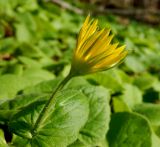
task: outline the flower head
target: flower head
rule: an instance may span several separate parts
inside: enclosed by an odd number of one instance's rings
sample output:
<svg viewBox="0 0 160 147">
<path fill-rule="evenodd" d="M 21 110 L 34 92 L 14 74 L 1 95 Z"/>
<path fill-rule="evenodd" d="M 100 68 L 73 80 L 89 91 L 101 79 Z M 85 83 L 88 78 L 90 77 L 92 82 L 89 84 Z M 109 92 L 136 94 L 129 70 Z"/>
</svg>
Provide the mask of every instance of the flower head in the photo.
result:
<svg viewBox="0 0 160 147">
<path fill-rule="evenodd" d="M 127 53 L 126 49 L 125 51 L 125 46 L 119 46 L 118 48 L 118 43 L 111 44 L 112 38 L 113 40 L 113 35 L 110 35 L 110 30 L 105 28 L 103 29 L 99 29 L 98 26 L 98 20 L 90 20 L 90 16 L 88 15 L 79 33 L 76 48 L 74 51 L 73 59 L 72 60 L 71 73 L 75 75 L 82 75 L 96 72 L 106 70 L 116 65 L 126 57 Z"/>
</svg>

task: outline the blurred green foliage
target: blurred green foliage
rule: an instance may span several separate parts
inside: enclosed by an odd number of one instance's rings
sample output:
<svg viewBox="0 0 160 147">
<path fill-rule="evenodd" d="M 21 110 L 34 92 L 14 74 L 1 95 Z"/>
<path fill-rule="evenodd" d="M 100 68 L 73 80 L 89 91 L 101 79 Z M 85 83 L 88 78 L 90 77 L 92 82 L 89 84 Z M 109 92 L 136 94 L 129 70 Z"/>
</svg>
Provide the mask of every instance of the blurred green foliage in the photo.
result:
<svg viewBox="0 0 160 147">
<path fill-rule="evenodd" d="M 105 147 L 109 146 L 114 147 L 135 147 L 136 145 L 140 147 L 160 147 L 160 104 L 160 66 L 160 28 L 146 25 L 132 20 L 111 15 L 98 15 L 101 27 L 111 27 L 112 33 L 116 35 L 114 42 L 118 41 L 122 44 L 126 44 L 129 54 L 122 65 L 116 68 L 103 72 L 72 79 L 66 86 L 64 90 L 57 99 L 55 111 L 51 112 L 48 119 L 35 137 L 32 137 L 30 132 L 39 112 L 49 96 L 52 90 L 63 77 L 66 76 L 69 70 L 72 53 L 76 43 L 76 37 L 85 17 L 65 10 L 49 2 L 33 0 L 0 0 L 0 97 L 0 121 L 3 131 L 0 129 L 0 138 L 2 146 L 6 146 L 7 144 L 4 138 L 4 125 L 8 126 L 11 134 L 14 134 L 10 144 L 13 146 L 42 146 L 47 147 L 51 146 L 90 147 L 96 146 Z M 46 123 L 50 121 L 51 124 Z"/>
</svg>

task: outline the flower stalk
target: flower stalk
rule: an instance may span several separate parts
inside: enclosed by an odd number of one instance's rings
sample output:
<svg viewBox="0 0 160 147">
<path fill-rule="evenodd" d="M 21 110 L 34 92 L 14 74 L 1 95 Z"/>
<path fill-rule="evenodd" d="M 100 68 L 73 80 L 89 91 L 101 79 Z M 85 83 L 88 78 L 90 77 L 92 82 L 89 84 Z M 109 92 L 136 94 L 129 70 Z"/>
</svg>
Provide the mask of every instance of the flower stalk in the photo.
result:
<svg viewBox="0 0 160 147">
<path fill-rule="evenodd" d="M 47 115 L 51 109 L 55 104 L 55 98 L 58 92 L 59 91 L 63 88 L 68 81 L 73 77 L 70 73 L 69 75 L 60 82 L 56 88 L 52 93 L 49 99 L 40 113 L 38 119 L 37 119 L 32 131 L 32 134 L 36 134 L 37 131 L 41 125 L 45 120 Z"/>
</svg>

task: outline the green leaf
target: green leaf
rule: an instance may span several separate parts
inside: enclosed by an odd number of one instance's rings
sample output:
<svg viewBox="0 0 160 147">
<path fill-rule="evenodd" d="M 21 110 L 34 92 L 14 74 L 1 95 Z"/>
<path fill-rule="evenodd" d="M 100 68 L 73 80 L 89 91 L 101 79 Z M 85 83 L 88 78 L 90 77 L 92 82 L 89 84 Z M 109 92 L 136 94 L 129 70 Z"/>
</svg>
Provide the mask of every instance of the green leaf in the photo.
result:
<svg viewBox="0 0 160 147">
<path fill-rule="evenodd" d="M 5 124 L 6 122 L 10 120 L 10 119 L 14 114 L 18 112 L 18 110 L 0 110 L 0 124 Z"/>
<path fill-rule="evenodd" d="M 85 125 L 80 131 L 80 133 L 78 139 L 86 146 L 98 146 L 102 144 L 102 142 L 105 138 L 105 136 L 109 128 L 110 114 L 110 105 L 109 107 L 110 96 L 108 90 L 100 86 L 86 86 L 82 88 L 83 93 L 86 95 L 89 101 L 89 106 L 90 110 L 88 119 Z"/>
<path fill-rule="evenodd" d="M 122 80 L 120 76 L 113 70 L 109 70 L 109 71 L 98 73 L 87 76 L 88 81 L 92 84 L 97 85 L 101 85 L 109 89 L 113 92 L 121 91 L 123 88 Z"/>
<path fill-rule="evenodd" d="M 113 109 L 115 113 L 118 112 L 130 111 L 130 109 L 125 102 L 118 98 L 114 98 L 112 99 Z"/>
<path fill-rule="evenodd" d="M 0 109 L 3 110 L 11 110 L 22 109 L 23 107 L 27 107 L 27 105 L 29 105 L 39 99 L 45 99 L 46 96 L 48 96 L 48 94 L 39 94 L 41 95 L 35 94 L 30 94 L 26 95 L 19 95 L 17 96 L 13 99 L 6 100 L 0 101 Z"/>
<path fill-rule="evenodd" d="M 54 79 L 54 75 L 46 70 L 33 68 L 28 68 L 30 69 L 25 70 L 25 72 L 23 72 L 23 76 L 20 76 L 12 74 L 6 74 L 0 77 L 1 84 L 0 89 L 0 98 L 11 98 L 15 97 L 18 91 L 22 90 L 27 87 L 31 85 L 35 85 L 40 82 L 46 80 Z"/>
<path fill-rule="evenodd" d="M 27 29 L 25 24 L 21 23 L 20 24 L 16 24 L 15 26 L 16 30 L 16 39 L 20 42 L 27 42 L 31 41 L 31 34 L 28 29 Z"/>
<path fill-rule="evenodd" d="M 72 88 L 81 87 L 85 86 L 90 85 L 88 81 L 83 77 L 74 77 L 76 78 L 72 78 L 67 84 L 67 88 Z"/>
<path fill-rule="evenodd" d="M 47 114 L 46 119 L 34 135 L 34 137 L 32 133 L 33 125 L 34 125 L 40 111 L 44 105 L 44 100 L 39 99 L 39 100 L 32 103 L 26 107 L 24 108 L 13 117 L 9 124 L 10 130 L 14 133 L 26 138 L 31 146 L 56 147 L 55 146 L 65 147 L 73 142 L 77 139 L 79 131 L 84 125 L 87 120 L 88 115 L 89 111 L 88 106 L 88 102 L 86 98 L 81 92 L 74 90 L 65 90 L 60 92 L 56 99 L 56 104 L 54 109 L 53 107 L 49 114 Z"/>
<path fill-rule="evenodd" d="M 24 107 L 29 107 L 29 105 L 39 99 L 43 99 L 47 98 L 48 95 L 44 94 L 39 95 L 35 94 L 30 94 L 26 95 L 21 95 L 14 98 L 15 99 L 4 100 L 0 102 L 0 121 L 1 123 L 5 123 L 9 121 L 13 116 L 14 115 L 22 109 L 26 108 Z"/>
<path fill-rule="evenodd" d="M 157 136 L 160 138 L 160 126 L 154 126 L 154 130 Z"/>
<path fill-rule="evenodd" d="M 18 91 L 23 89 L 25 86 L 26 88 L 27 82 L 28 84 L 27 80 L 19 76 L 11 74 L 6 74 L 0 77 L 1 84 L 0 89 L 0 98 L 12 98 L 16 95 Z"/>
<path fill-rule="evenodd" d="M 116 75 L 117 78 L 116 78 L 119 82 L 123 84 L 126 83 L 132 83 L 133 78 L 129 76 L 122 70 L 118 69 L 114 69 L 114 71 Z"/>
<path fill-rule="evenodd" d="M 35 44 L 21 43 L 19 48 L 18 51 L 19 52 L 21 56 L 18 56 L 18 60 L 19 58 L 22 63 L 23 61 L 23 63 L 28 65 L 27 62 L 28 64 L 27 59 L 28 59 L 27 57 L 31 57 L 30 58 L 30 61 L 32 57 L 33 58 L 32 60 L 34 59 L 34 61 L 31 61 L 33 62 L 35 61 L 36 62 L 37 60 L 35 59 L 37 59 L 41 58 L 45 56 L 43 52 L 41 51 L 39 47 L 35 46 L 33 45 Z M 31 60 L 30 62 L 29 62 L 30 64 Z M 26 59 L 25 58 L 26 56 Z"/>
<path fill-rule="evenodd" d="M 78 140 L 79 141 L 77 141 L 67 147 L 94 147 L 91 145 L 87 145 L 83 143 Z M 101 143 L 100 142 L 98 147 L 109 147 L 106 139 L 104 139 Z"/>
<path fill-rule="evenodd" d="M 37 68 L 30 68 L 26 69 L 23 73 L 23 77 L 24 77 L 29 81 L 29 85 L 33 85 L 32 86 L 37 84 L 43 81 L 51 80 L 55 78 L 54 74 L 53 74 L 50 72 L 46 70 Z"/>
<path fill-rule="evenodd" d="M 160 138 L 158 138 L 158 137 L 154 132 L 152 135 L 152 147 L 159 147 L 160 145 Z"/>
<path fill-rule="evenodd" d="M 157 80 L 154 84 L 153 87 L 154 90 L 158 92 L 160 92 L 160 81 Z"/>
<path fill-rule="evenodd" d="M 136 57 L 132 56 L 128 56 L 125 61 L 127 67 L 132 71 L 136 73 L 140 73 L 145 71 L 145 69 L 144 65 L 140 62 L 139 61 Z"/>
<path fill-rule="evenodd" d="M 145 103 L 147 104 L 143 103 L 145 104 L 134 105 L 136 106 L 133 108 L 133 112 L 134 111 L 143 115 L 147 117 L 150 121 L 152 125 L 160 126 L 160 116 L 159 118 L 160 114 L 160 106 L 159 104 L 155 105 L 157 104 L 149 104 Z"/>
<path fill-rule="evenodd" d="M 0 45 L 0 52 L 1 52 L 4 53 L 2 52 L 6 53 L 10 53 L 14 52 L 16 47 L 17 47 L 18 44 L 15 44 L 16 41 L 15 38 L 11 37 L 7 38 L 3 38 L 2 40 L 0 40 L 1 47 Z"/>
<path fill-rule="evenodd" d="M 78 140 L 76 141 L 72 144 L 67 147 L 90 147 L 90 145 L 86 145 Z"/>
<path fill-rule="evenodd" d="M 147 73 L 145 73 L 140 76 L 135 77 L 134 82 L 133 80 L 133 84 L 140 88 L 140 89 L 145 90 L 150 88 L 157 82 L 157 78 L 156 78 L 153 76 Z"/>
<path fill-rule="evenodd" d="M 7 147 L 8 146 L 5 139 L 3 131 L 0 129 L 0 147 Z"/>
<path fill-rule="evenodd" d="M 39 83 L 34 86 L 30 86 L 25 89 L 24 90 L 25 95 L 26 94 L 35 93 L 42 94 L 46 93 L 50 93 L 55 89 L 58 84 L 62 79 L 61 78 L 57 78 L 53 80 L 49 80 L 45 81 Z"/>
<path fill-rule="evenodd" d="M 5 30 L 4 26 L 0 23 L 0 38 L 3 38 L 5 35 Z"/>
<path fill-rule="evenodd" d="M 26 66 L 30 68 L 41 68 L 42 66 L 39 62 L 30 58 L 23 56 L 19 56 L 18 58 L 20 62 L 21 62 Z"/>
<path fill-rule="evenodd" d="M 152 143 L 152 131 L 147 120 L 143 117 L 134 113 L 122 112 L 118 113 L 113 114 L 111 119 L 109 133 L 108 131 L 107 138 L 109 143 L 109 147 L 143 147 L 151 147 Z"/>
<path fill-rule="evenodd" d="M 129 84 L 125 84 L 124 86 L 124 90 L 122 96 L 119 97 L 130 107 L 132 107 L 136 104 L 142 103 L 142 93 L 136 86 Z"/>
</svg>

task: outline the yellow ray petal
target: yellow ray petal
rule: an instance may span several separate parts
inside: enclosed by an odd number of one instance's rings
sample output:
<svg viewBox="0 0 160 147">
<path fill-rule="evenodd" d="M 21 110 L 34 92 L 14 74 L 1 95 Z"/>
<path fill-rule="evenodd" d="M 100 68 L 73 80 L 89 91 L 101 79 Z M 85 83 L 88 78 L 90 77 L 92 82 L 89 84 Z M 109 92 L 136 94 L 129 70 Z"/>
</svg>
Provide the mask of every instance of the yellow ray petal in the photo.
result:
<svg viewBox="0 0 160 147">
<path fill-rule="evenodd" d="M 85 33 L 86 33 L 86 29 L 87 29 L 89 25 L 90 16 L 89 14 L 85 20 L 85 22 L 84 22 L 82 27 L 79 33 L 78 39 L 78 43 L 81 39 L 81 37 L 82 39 Z"/>
<path fill-rule="evenodd" d="M 92 35 L 96 32 L 97 28 L 98 20 L 94 20 L 93 22 L 89 21 L 91 22 L 87 25 L 89 26 L 86 26 L 86 30 L 84 34 L 82 35 L 84 36 L 80 36 L 82 37 L 78 40 L 77 47 L 77 51 L 78 53 L 81 49 L 81 47 L 86 40 Z"/>
<path fill-rule="evenodd" d="M 105 39 L 105 35 L 104 38 L 101 39 L 100 37 L 100 41 L 96 43 L 94 47 L 93 47 L 91 52 L 92 56 L 95 56 L 99 54 L 104 52 L 105 50 L 106 52 L 107 45 L 108 47 L 113 37 L 113 35 L 110 36 L 106 38 Z"/>
<path fill-rule="evenodd" d="M 97 52 L 94 53 L 94 55 L 92 51 L 91 53 L 91 57 L 88 61 L 88 62 L 92 62 L 92 61 L 96 62 L 100 60 L 102 59 L 100 58 L 105 58 L 107 56 L 112 53 L 118 44 L 111 45 L 107 45 L 103 44 L 98 48 L 97 47 Z M 102 48 L 104 49 L 100 50 L 102 46 Z"/>
<path fill-rule="evenodd" d="M 114 43 L 116 44 L 109 45 L 106 49 L 106 50 L 99 54 L 95 56 L 94 56 L 87 61 L 90 65 L 94 65 L 93 64 L 101 62 L 101 60 L 103 60 L 112 54 L 118 45 L 120 43 Z"/>
<path fill-rule="evenodd" d="M 83 41 L 88 39 L 90 35 L 91 36 L 97 29 L 98 20 L 94 20 L 93 23 L 92 21 L 88 29 L 83 37 L 81 41 L 83 42 Z"/>
<path fill-rule="evenodd" d="M 82 49 L 82 53 L 81 53 L 83 57 L 84 55 L 84 58 L 88 59 L 89 58 L 91 54 L 89 53 L 92 51 L 92 47 L 96 44 L 96 42 L 100 37 L 104 30 L 103 28 L 103 30 L 95 32 L 86 42 L 81 48 Z"/>
<path fill-rule="evenodd" d="M 114 49 L 114 54 L 119 54 L 124 51 L 124 50 L 126 46 L 127 45 L 122 45 L 124 46 L 118 47 L 115 51 Z"/>
<path fill-rule="evenodd" d="M 126 51 L 122 52 L 122 53 L 118 55 L 116 54 L 117 55 L 114 54 L 104 60 L 103 60 L 98 64 L 95 65 L 95 68 L 102 68 L 109 67 L 109 68 L 113 66 L 119 62 L 126 56 L 128 52 Z"/>
</svg>

